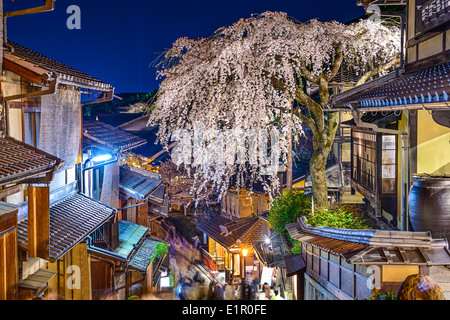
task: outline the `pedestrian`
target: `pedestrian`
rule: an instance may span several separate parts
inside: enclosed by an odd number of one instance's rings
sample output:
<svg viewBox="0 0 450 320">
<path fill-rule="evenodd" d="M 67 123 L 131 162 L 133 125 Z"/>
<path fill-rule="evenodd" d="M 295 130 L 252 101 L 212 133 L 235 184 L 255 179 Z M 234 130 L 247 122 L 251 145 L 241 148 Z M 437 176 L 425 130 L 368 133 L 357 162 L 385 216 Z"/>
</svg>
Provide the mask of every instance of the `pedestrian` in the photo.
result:
<svg viewBox="0 0 450 320">
<path fill-rule="evenodd" d="M 183 289 L 183 287 L 182 289 L 184 283 L 183 282 L 183 278 L 180 278 L 179 283 L 176 289 L 176 293 L 178 300 L 186 300 L 183 291 L 182 293 Z"/>
<path fill-rule="evenodd" d="M 236 298 L 235 291 L 235 287 L 232 280 L 229 280 L 227 284 L 225 285 L 224 294 L 224 299 L 227 300 L 235 300 Z"/>
<path fill-rule="evenodd" d="M 283 300 L 285 299 L 281 297 L 278 288 L 274 288 L 274 294 L 272 298 L 270 299 L 273 300 Z"/>
<path fill-rule="evenodd" d="M 213 290 L 217 300 L 224 300 L 224 290 L 223 286 L 219 283 L 217 283 L 214 287 L 214 289 Z"/>
<path fill-rule="evenodd" d="M 263 292 L 264 297 L 265 295 L 264 300 L 271 300 L 272 296 L 271 289 L 270 290 L 270 286 L 266 281 L 263 285 L 262 292 L 263 290 Z"/>
<path fill-rule="evenodd" d="M 241 285 L 240 294 L 240 299 L 238 300 L 253 300 L 255 299 L 255 295 L 254 288 L 248 281 L 243 281 Z"/>
<path fill-rule="evenodd" d="M 217 295 L 216 297 L 215 289 L 214 291 L 215 284 L 211 281 L 209 285 L 208 293 L 207 296 L 207 300 L 218 300 Z"/>
</svg>

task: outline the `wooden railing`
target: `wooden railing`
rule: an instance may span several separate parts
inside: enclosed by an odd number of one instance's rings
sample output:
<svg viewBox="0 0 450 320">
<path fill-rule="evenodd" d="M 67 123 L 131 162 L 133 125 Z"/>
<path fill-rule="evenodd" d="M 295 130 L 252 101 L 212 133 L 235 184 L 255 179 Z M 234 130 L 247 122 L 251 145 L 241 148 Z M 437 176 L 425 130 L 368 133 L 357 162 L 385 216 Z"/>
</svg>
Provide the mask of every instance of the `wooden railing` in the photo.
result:
<svg viewBox="0 0 450 320">
<path fill-rule="evenodd" d="M 450 0 L 430 0 L 423 5 L 420 9 L 421 13 L 421 22 L 422 20 L 421 32 L 424 32 L 434 27 L 444 23 L 450 21 Z"/>
<path fill-rule="evenodd" d="M 103 249 L 109 249 L 110 245 L 105 240 L 103 234 L 105 227 L 105 225 L 103 225 L 93 233 L 91 235 L 91 242 L 90 244 L 91 246 Z"/>
</svg>

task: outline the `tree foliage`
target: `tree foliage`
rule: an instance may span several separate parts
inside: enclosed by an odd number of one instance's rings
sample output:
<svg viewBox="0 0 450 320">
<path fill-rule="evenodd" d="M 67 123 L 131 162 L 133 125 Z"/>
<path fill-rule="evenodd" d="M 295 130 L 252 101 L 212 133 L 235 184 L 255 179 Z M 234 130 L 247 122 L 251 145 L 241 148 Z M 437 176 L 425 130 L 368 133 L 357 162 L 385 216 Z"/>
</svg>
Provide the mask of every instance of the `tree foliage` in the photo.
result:
<svg viewBox="0 0 450 320">
<path fill-rule="evenodd" d="M 296 222 L 299 217 L 309 215 L 311 211 L 311 198 L 298 191 L 290 190 L 274 200 L 270 208 L 268 218 L 270 227 L 278 233 L 282 233 L 286 232 L 286 224 Z"/>
<path fill-rule="evenodd" d="M 319 226 L 336 228 L 349 229 L 369 229 L 369 227 L 365 224 L 364 219 L 360 217 L 354 213 L 346 210 L 345 208 L 340 207 L 332 210 L 318 210 L 311 214 L 307 216 L 307 223 L 312 226 Z"/>
<path fill-rule="evenodd" d="M 279 189 L 276 170 L 267 174 L 267 162 L 262 156 L 251 162 L 253 154 L 246 154 L 246 164 L 230 161 L 238 152 L 239 142 L 246 141 L 244 147 L 249 145 L 248 136 L 235 137 L 222 143 L 220 133 L 230 130 L 242 130 L 263 133 L 276 128 L 279 140 L 270 146 L 271 153 L 279 155 L 282 165 L 287 165 L 290 139 L 301 139 L 303 122 L 307 123 L 314 135 L 314 153 L 310 163 L 315 201 L 319 206 L 326 205 L 325 159 L 329 154 L 336 130 L 338 119 L 336 113 L 323 114 L 329 102 L 330 95 L 328 84 L 344 64 L 351 67 L 361 75 L 377 67 L 379 73 L 385 70 L 382 66 L 398 57 L 400 45 L 399 29 L 371 20 L 364 20 L 348 25 L 334 21 L 320 22 L 314 19 L 306 23 L 299 23 L 281 12 L 266 12 L 257 16 L 241 19 L 232 25 L 218 29 L 211 37 L 193 39 L 181 38 L 157 61 L 158 77 L 163 78 L 155 102 L 152 106 L 149 123 L 159 125 L 158 135 L 163 145 L 167 146 L 174 133 L 181 129 L 192 131 L 197 124 L 203 133 L 210 133 L 201 137 L 198 150 L 185 149 L 185 159 L 194 158 L 193 162 L 183 163 L 188 167 L 195 167 L 195 197 L 201 198 L 208 184 L 219 190 L 219 198 L 229 187 L 231 177 L 237 177 L 236 188 L 242 188 L 245 174 L 254 182 L 262 182 L 268 192 Z M 320 102 L 315 101 L 306 93 L 305 86 L 310 83 L 318 85 Z M 295 106 L 294 100 L 309 108 L 309 115 L 302 114 Z M 267 153 L 266 141 L 259 141 L 258 154 Z M 262 178 L 264 174 L 268 175 L 269 184 Z M 264 134 L 259 134 L 258 139 L 264 140 Z M 323 170 L 323 175 L 314 173 Z"/>
</svg>

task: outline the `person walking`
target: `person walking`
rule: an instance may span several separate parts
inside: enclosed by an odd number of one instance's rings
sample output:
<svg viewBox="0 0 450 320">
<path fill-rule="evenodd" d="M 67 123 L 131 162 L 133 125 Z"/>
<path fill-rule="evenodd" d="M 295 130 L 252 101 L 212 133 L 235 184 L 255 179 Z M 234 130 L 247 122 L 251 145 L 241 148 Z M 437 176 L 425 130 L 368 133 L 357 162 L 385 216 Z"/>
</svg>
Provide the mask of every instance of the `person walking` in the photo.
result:
<svg viewBox="0 0 450 320">
<path fill-rule="evenodd" d="M 232 280 L 229 280 L 227 284 L 225 286 L 224 295 L 224 299 L 227 300 L 235 300 L 236 298 L 235 291 L 235 287 Z"/>
<path fill-rule="evenodd" d="M 207 296 L 207 300 L 218 300 L 218 296 L 217 298 L 214 288 L 215 290 L 215 284 L 211 281 L 209 285 L 208 293 Z"/>
<path fill-rule="evenodd" d="M 271 300 L 272 296 L 272 294 L 270 286 L 266 281 L 263 285 L 262 291 L 263 291 L 261 295 L 263 298 L 260 300 Z"/>
<path fill-rule="evenodd" d="M 283 300 L 285 299 L 280 296 L 280 290 L 279 292 L 278 288 L 274 288 L 274 294 L 271 299 L 272 300 Z"/>
</svg>

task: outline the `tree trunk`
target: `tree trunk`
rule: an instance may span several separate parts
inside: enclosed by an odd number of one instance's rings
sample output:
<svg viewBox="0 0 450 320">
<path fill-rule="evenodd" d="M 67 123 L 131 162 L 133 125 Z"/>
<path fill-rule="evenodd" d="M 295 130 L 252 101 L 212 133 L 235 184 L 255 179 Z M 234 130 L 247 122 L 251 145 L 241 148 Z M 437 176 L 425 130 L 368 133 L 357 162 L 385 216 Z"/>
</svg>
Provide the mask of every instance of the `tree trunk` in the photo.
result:
<svg viewBox="0 0 450 320">
<path fill-rule="evenodd" d="M 327 181 L 326 180 L 326 167 L 327 159 L 333 145 L 336 132 L 339 122 L 339 113 L 333 113 L 328 115 L 327 123 L 321 135 L 315 136 L 313 138 L 313 143 L 314 151 L 310 161 L 310 168 L 312 187 L 312 192 L 314 199 L 314 204 L 317 209 L 329 209 Z"/>
<path fill-rule="evenodd" d="M 293 182 L 293 152 L 292 147 L 293 149 L 292 138 L 292 133 L 289 138 L 289 142 L 288 147 L 289 149 L 287 161 L 287 178 L 286 189 L 289 190 L 287 191 L 292 190 Z"/>
<path fill-rule="evenodd" d="M 315 151 L 313 154 L 309 164 L 310 168 L 312 187 L 312 192 L 314 199 L 314 204 L 317 209 L 324 209 L 328 208 L 328 196 L 326 176 L 325 167 L 328 154 L 323 150 Z"/>
</svg>

